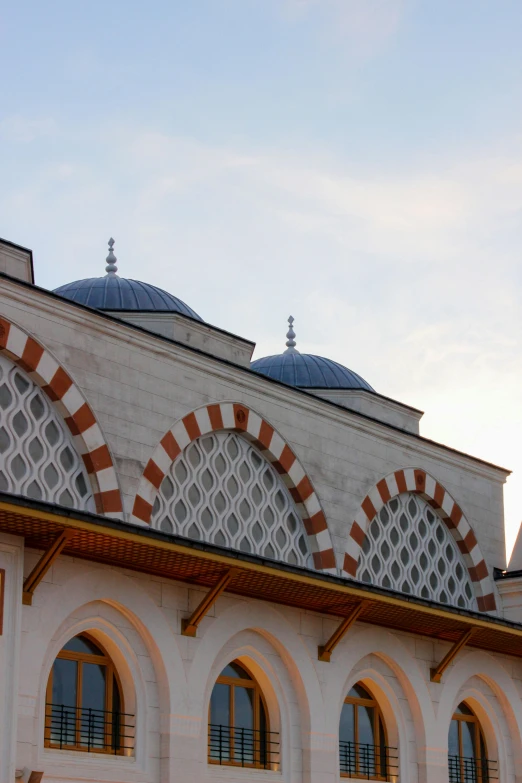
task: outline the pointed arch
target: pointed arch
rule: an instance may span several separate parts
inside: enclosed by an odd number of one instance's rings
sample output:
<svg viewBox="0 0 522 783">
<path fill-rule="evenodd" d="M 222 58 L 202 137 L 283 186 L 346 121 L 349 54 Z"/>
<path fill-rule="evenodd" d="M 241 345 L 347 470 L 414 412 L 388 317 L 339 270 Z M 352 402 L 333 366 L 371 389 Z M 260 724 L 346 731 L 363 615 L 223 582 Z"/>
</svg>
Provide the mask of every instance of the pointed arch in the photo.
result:
<svg viewBox="0 0 522 783">
<path fill-rule="evenodd" d="M 496 603 L 491 577 L 474 533 L 462 510 L 445 488 L 423 469 L 409 468 L 395 471 L 380 480 L 372 489 L 364 499 L 349 532 L 343 566 L 343 575 L 355 578 L 361 551 L 370 523 L 389 500 L 402 493 L 412 493 L 421 496 L 431 506 L 450 532 L 462 555 L 473 585 L 479 610 L 483 612 L 496 611 Z"/>
<path fill-rule="evenodd" d="M 154 502 L 161 484 L 170 466 L 187 445 L 203 435 L 223 430 L 235 431 L 252 443 L 275 469 L 288 489 L 304 526 L 316 569 L 336 574 L 335 556 L 325 516 L 314 488 L 302 465 L 293 451 L 271 424 L 245 405 L 232 402 L 222 402 L 199 407 L 176 422 L 160 441 L 144 469 L 133 507 L 132 522 L 150 524 Z"/>
<path fill-rule="evenodd" d="M 32 380 L 40 387 L 65 422 L 72 436 L 75 445 L 82 458 L 92 486 L 97 512 L 113 518 L 123 519 L 123 507 L 116 472 L 111 454 L 100 427 L 92 410 L 81 391 L 64 368 L 51 353 L 51 352 L 20 326 L 2 316 L 0 320 L 0 350 L 29 375 Z"/>
</svg>

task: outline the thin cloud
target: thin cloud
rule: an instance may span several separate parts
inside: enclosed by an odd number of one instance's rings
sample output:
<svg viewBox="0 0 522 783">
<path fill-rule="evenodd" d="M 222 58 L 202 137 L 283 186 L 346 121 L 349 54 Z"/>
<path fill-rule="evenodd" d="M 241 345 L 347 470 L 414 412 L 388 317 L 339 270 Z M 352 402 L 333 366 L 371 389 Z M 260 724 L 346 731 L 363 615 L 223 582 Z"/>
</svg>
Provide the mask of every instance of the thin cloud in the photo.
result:
<svg viewBox="0 0 522 783">
<path fill-rule="evenodd" d="M 67 154 L 67 132 L 59 159 L 19 172 L 15 186 L 0 195 L 0 211 L 19 233 L 11 238 L 35 249 L 38 281 L 52 287 L 72 278 L 102 274 L 107 236 L 114 235 L 122 275 L 147 279 L 179 295 L 211 322 L 258 340 L 257 356 L 282 350 L 287 315 L 293 312 L 300 349 L 329 356 L 355 369 L 379 391 L 425 410 L 422 433 L 516 471 L 505 489 L 509 549 L 520 523 L 522 478 L 520 390 L 522 386 L 519 241 L 504 242 L 506 231 L 520 231 L 515 217 L 522 208 L 522 153 L 514 147 L 503 156 L 463 159 L 425 166 L 407 177 L 355 176 L 347 166 L 330 167 L 307 157 L 257 149 L 213 146 L 190 139 L 117 127 L 81 141 L 94 149 L 96 164 L 80 167 Z"/>
<path fill-rule="evenodd" d="M 280 5 L 281 12 L 288 21 L 295 24 L 313 19 L 320 34 L 326 34 L 329 39 L 347 45 L 351 55 L 366 57 L 376 54 L 397 32 L 407 8 L 407 0 L 285 0 Z"/>
</svg>

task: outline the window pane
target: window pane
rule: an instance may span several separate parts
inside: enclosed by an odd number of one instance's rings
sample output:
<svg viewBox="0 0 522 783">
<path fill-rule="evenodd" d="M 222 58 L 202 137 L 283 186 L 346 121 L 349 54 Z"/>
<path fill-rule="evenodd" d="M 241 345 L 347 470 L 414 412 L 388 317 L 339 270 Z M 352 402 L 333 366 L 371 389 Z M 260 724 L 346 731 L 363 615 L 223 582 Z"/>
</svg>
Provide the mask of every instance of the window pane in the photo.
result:
<svg viewBox="0 0 522 783">
<path fill-rule="evenodd" d="M 341 714 L 339 735 L 340 741 L 347 742 L 355 742 L 354 730 L 355 732 L 354 723 L 354 705 L 344 703 Z"/>
<path fill-rule="evenodd" d="M 78 663 L 74 661 L 56 658 L 53 668 L 53 687 L 52 700 L 53 704 L 64 705 L 76 707 L 77 697 L 77 669 Z"/>
<path fill-rule="evenodd" d="M 358 706 L 358 742 L 374 745 L 374 708 L 370 707 Z"/>
<path fill-rule="evenodd" d="M 371 707 L 358 706 L 358 728 L 359 758 L 358 768 L 359 772 L 367 776 L 375 773 L 375 759 L 376 755 L 375 750 L 374 725 L 375 708 Z"/>
<path fill-rule="evenodd" d="M 360 698 L 369 700 L 373 700 L 372 697 L 366 689 L 360 684 L 355 684 L 350 690 L 348 696 L 352 698 Z"/>
<path fill-rule="evenodd" d="M 472 758 L 476 757 L 475 746 L 475 723 L 465 721 L 461 721 L 462 747 L 462 756 Z"/>
<path fill-rule="evenodd" d="M 356 769 L 355 733 L 354 710 L 357 708 L 352 704 L 345 703 L 342 709 L 340 721 L 339 735 L 340 768 L 342 773 L 354 773 Z"/>
<path fill-rule="evenodd" d="M 450 721 L 450 726 L 448 740 L 449 756 L 453 755 L 457 756 L 460 755 L 459 741 L 458 736 L 458 725 L 459 721 L 455 720 Z"/>
<path fill-rule="evenodd" d="M 251 680 L 250 676 L 238 663 L 232 662 L 225 667 L 222 672 L 220 676 L 227 677 L 231 677 Z"/>
<path fill-rule="evenodd" d="M 62 649 L 67 651 L 87 654 L 104 655 L 100 648 L 84 636 L 80 635 L 72 638 L 66 643 Z"/>
<path fill-rule="evenodd" d="M 252 764 L 254 760 L 254 709 L 253 705 L 254 693 L 254 689 L 237 686 L 234 689 L 234 705 L 235 709 L 234 718 L 234 759 L 243 763 Z"/>
<path fill-rule="evenodd" d="M 460 703 L 456 710 L 456 714 L 461 714 L 471 716 L 473 716 L 473 713 L 469 707 L 463 702 L 461 703 Z"/>
<path fill-rule="evenodd" d="M 50 715 L 50 742 L 62 745 L 73 745 L 77 743 L 75 737 L 77 693 L 77 661 L 56 658 L 53 668 L 52 699 L 52 706 L 48 707 L 48 715 Z"/>
<path fill-rule="evenodd" d="M 106 740 L 105 734 L 109 727 L 106 718 L 105 710 L 106 702 L 106 666 L 88 663 L 82 663 L 82 685 L 81 744 L 90 747 L 104 747 Z"/>
<path fill-rule="evenodd" d="M 209 743 L 209 753 L 211 758 L 223 760 L 230 760 L 230 686 L 225 684 L 217 683 L 214 687 L 211 695 L 210 712 Z"/>
</svg>

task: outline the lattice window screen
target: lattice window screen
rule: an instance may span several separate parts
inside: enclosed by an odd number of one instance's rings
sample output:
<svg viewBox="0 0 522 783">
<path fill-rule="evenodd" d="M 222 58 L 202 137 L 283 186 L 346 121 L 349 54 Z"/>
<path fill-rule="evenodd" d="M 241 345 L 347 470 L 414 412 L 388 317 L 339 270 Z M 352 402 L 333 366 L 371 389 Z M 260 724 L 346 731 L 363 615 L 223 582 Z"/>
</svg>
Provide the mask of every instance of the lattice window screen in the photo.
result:
<svg viewBox="0 0 522 783">
<path fill-rule="evenodd" d="M 96 511 L 90 482 L 68 429 L 47 397 L 29 377 L 6 357 L 0 354 L 0 490 L 83 510 Z"/>
<path fill-rule="evenodd" d="M 362 549 L 357 570 L 357 579 L 374 584 L 444 603 L 470 609 L 476 609 L 474 594 L 468 572 L 456 543 L 442 521 L 433 511 L 424 499 L 412 494 L 404 493 L 390 500 L 370 524 Z"/>
<path fill-rule="evenodd" d="M 282 561 L 301 566 L 313 567 L 307 540 L 302 523 L 294 508 L 292 499 L 274 468 L 243 438 L 234 433 L 223 431 L 199 438 L 191 443 L 173 463 L 162 483 L 153 509 L 152 525 L 161 530 Z"/>
</svg>

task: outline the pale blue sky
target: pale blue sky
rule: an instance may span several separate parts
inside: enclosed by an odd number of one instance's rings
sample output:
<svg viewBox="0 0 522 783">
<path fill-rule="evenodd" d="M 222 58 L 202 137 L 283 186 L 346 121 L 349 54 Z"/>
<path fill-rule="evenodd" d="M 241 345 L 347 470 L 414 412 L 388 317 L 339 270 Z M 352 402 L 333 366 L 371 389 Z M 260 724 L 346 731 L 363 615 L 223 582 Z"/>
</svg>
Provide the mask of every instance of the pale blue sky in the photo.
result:
<svg viewBox="0 0 522 783">
<path fill-rule="evenodd" d="M 258 341 L 257 357 L 283 348 L 286 317 L 293 313 L 299 348 L 335 358 L 363 375 L 380 392 L 425 409 L 422 433 L 515 470 L 505 492 L 509 544 L 522 518 L 522 68 L 522 3 L 518 0 L 159 0 L 17 1 L 0 9 L 0 236 L 34 249 L 37 283 L 52 288 L 72 279 L 102 274 L 108 236 L 114 235 L 121 275 L 151 281 L 183 298 L 208 321 Z"/>
</svg>

